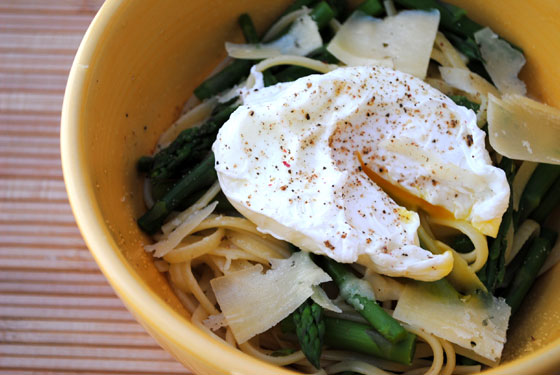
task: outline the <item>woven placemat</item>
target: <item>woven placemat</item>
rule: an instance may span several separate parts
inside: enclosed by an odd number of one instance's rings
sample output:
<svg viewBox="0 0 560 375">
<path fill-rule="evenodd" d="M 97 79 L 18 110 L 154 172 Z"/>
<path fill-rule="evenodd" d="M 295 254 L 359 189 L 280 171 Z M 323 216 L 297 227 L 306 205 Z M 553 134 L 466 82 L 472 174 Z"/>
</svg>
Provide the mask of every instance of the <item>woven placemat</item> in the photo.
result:
<svg viewBox="0 0 560 375">
<path fill-rule="evenodd" d="M 68 203 L 62 177 L 59 147 L 60 113 L 66 80 L 74 55 L 87 27 L 102 4 L 103 0 L 0 0 L 0 375 L 55 374 L 185 374 L 189 371 L 163 351 L 126 310 L 102 275 L 81 238 Z"/>
</svg>

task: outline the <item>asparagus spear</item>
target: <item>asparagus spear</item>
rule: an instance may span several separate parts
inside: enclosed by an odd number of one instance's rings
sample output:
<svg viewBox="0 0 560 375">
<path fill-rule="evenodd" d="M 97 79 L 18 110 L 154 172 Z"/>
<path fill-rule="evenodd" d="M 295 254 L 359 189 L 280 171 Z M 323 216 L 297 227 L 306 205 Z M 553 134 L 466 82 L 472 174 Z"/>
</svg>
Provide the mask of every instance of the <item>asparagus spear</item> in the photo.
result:
<svg viewBox="0 0 560 375">
<path fill-rule="evenodd" d="M 460 95 L 449 95 L 449 98 L 453 100 L 457 105 L 460 105 L 472 110 L 477 113 L 480 108 L 480 105 L 469 100 L 464 96 Z"/>
<path fill-rule="evenodd" d="M 325 330 L 325 324 L 323 320 L 323 312 L 322 308 L 311 300 L 307 300 L 292 314 L 295 330 L 302 350 L 306 357 L 313 366 L 320 369 L 320 357 L 321 355 Z"/>
<path fill-rule="evenodd" d="M 252 21 L 248 14 L 242 14 L 239 18 L 238 22 L 240 25 L 247 43 L 251 43 L 254 44 L 259 42 L 260 40 Z M 274 75 L 268 70 L 263 72 L 263 78 L 265 87 L 267 87 L 278 83 L 278 81 Z"/>
<path fill-rule="evenodd" d="M 468 236 L 464 234 L 461 234 L 454 237 L 451 243 L 451 247 L 456 251 L 460 253 L 467 253 L 473 250 L 474 250 L 474 246 L 472 242 Z"/>
<path fill-rule="evenodd" d="M 542 228 L 541 236 L 534 240 L 519 270 L 515 276 L 506 294 L 506 302 L 512 307 L 512 314 L 516 312 L 519 308 L 523 299 L 529 290 L 551 250 L 557 238 L 557 233 L 547 228 Z"/>
<path fill-rule="evenodd" d="M 239 24 L 245 39 L 247 43 L 259 43 L 260 39 L 252 21 L 251 17 L 246 13 L 239 15 L 238 21 L 238 25 Z"/>
<path fill-rule="evenodd" d="M 204 81 L 194 91 L 195 96 L 201 100 L 212 97 L 225 90 L 233 86 L 249 74 L 251 66 L 255 63 L 251 60 L 246 60 L 236 59 L 222 70 Z M 335 15 L 333 10 L 326 2 L 322 1 L 314 7 L 310 15 L 320 28 L 326 25 Z M 247 21 L 248 15 L 242 15 L 239 20 L 241 28 L 244 32 L 246 38 L 249 37 L 248 42 L 254 44 L 253 40 L 259 41 L 259 37 L 255 39 L 256 32 L 249 30 L 253 24 Z M 294 4 L 295 8 L 289 7 L 291 11 L 298 9 L 302 6 L 311 3 L 306 1 L 299 1 Z"/>
<path fill-rule="evenodd" d="M 352 306 L 386 339 L 393 343 L 397 342 L 407 337 L 407 331 L 380 306 L 378 305 L 373 296 L 373 292 L 367 282 L 357 277 L 344 265 L 338 263 L 327 257 L 322 257 L 322 266 L 333 279 L 338 286 L 341 294 L 346 301 Z"/>
<path fill-rule="evenodd" d="M 392 343 L 379 334 L 377 331 L 373 330 L 367 325 L 335 318 L 325 318 L 326 332 L 325 337 L 325 341 L 330 347 L 341 349 L 347 349 L 366 354 L 370 354 L 382 358 L 405 364 L 410 364 L 413 358 L 415 349 L 416 336 L 406 331 L 405 337 L 400 341 L 396 343 Z"/>
<path fill-rule="evenodd" d="M 194 90 L 194 94 L 201 100 L 209 98 L 217 94 L 234 85 L 241 80 L 241 78 L 248 75 L 254 62 L 250 60 L 234 60 L 234 61 L 217 74 L 207 79 Z M 238 17 L 238 23 L 242 31 L 247 43 L 258 43 L 260 39 L 252 21 L 249 15 L 245 13 Z"/>
<path fill-rule="evenodd" d="M 361 11 L 369 15 L 374 16 L 379 16 L 385 12 L 384 8 L 382 3 L 378 0 L 366 0 L 360 4 L 356 9 Z"/>
<path fill-rule="evenodd" d="M 334 13 L 334 17 L 335 17 L 340 21 L 342 22 L 347 18 L 348 14 L 348 2 L 345 0 L 326 0 L 327 4 L 333 9 Z"/>
<path fill-rule="evenodd" d="M 511 202 L 507 210 L 502 219 L 497 237 L 492 242 L 489 249 L 489 254 L 487 262 L 481 272 L 486 274 L 481 279 L 492 294 L 498 285 L 502 282 L 505 275 L 505 251 L 507 247 L 507 243 L 506 236 L 510 226 L 512 223 L 512 207 Z"/>
<path fill-rule="evenodd" d="M 190 195 L 211 185 L 217 178 L 214 166 L 214 156 L 211 152 L 204 160 L 195 167 L 176 184 L 162 199 L 157 201 L 148 212 L 138 219 L 138 224 L 142 230 L 149 234 L 153 234 L 160 228 L 167 216 L 185 200 Z"/>
<path fill-rule="evenodd" d="M 264 86 L 267 87 L 274 85 L 279 82 L 276 76 L 271 73 L 270 70 L 267 70 L 263 72 L 263 78 Z"/>
<path fill-rule="evenodd" d="M 519 210 L 515 218 L 516 226 L 524 221 L 539 205 L 556 180 L 560 177 L 560 165 L 545 164 L 541 163 L 536 168 L 528 182 L 522 194 L 519 206 Z"/>
<path fill-rule="evenodd" d="M 415 352 L 416 336 L 408 332 L 402 340 L 396 343 L 392 343 L 386 339 L 368 325 L 338 318 L 324 317 L 325 327 L 325 344 L 332 348 L 357 352 L 408 365 L 411 364 Z M 295 332 L 295 326 L 292 319 L 285 319 L 282 323 L 282 329 L 286 332 Z"/>
<path fill-rule="evenodd" d="M 550 214 L 560 203 L 560 176 L 548 191 L 537 208 L 530 216 L 534 220 L 542 224 L 547 218 Z"/>
<path fill-rule="evenodd" d="M 458 51 L 462 53 L 471 60 L 483 61 L 480 51 L 477 44 L 473 38 L 469 38 L 463 39 L 462 37 L 455 34 L 447 31 L 442 31 L 446 37 L 454 46 Z"/>
<path fill-rule="evenodd" d="M 440 23 L 442 27 L 464 37 L 473 37 L 474 33 L 483 28 L 481 25 L 469 19 L 463 9 L 435 0 L 395 0 L 395 3 L 406 8 L 420 9 L 424 10 L 437 9 L 440 13 Z"/>
<path fill-rule="evenodd" d="M 504 291 L 507 291 L 512 282 L 524 261 L 526 257 L 533 242 L 533 239 L 529 239 L 528 241 L 524 243 L 522 247 L 517 254 L 511 261 L 507 266 L 504 278 L 500 286 L 502 290 L 501 292 L 503 295 Z"/>
<path fill-rule="evenodd" d="M 477 273 L 480 279 L 486 286 L 489 291 L 493 293 L 499 284 L 502 282 L 505 275 L 505 252 L 507 248 L 507 234 L 512 223 L 513 206 L 512 201 L 512 196 L 510 193 L 510 201 L 507 209 L 502 218 L 498 233 L 496 237 L 491 243 L 489 249 L 489 254 L 487 262 L 483 268 Z M 499 165 L 499 167 L 505 171 L 510 191 L 512 182 L 515 172 L 515 165 L 513 161 L 507 157 L 503 157 Z"/>
<path fill-rule="evenodd" d="M 248 75 L 253 64 L 253 61 L 247 60 L 236 59 L 216 74 L 207 79 L 198 86 L 194 91 L 195 96 L 199 99 L 202 100 L 210 98 L 227 89 L 234 86 L 236 84 L 244 77 Z"/>
<path fill-rule="evenodd" d="M 299 66 L 290 66 L 282 70 L 275 75 L 276 79 L 280 82 L 291 82 L 303 77 L 313 74 L 316 74 L 317 72 L 311 69 Z"/>
<path fill-rule="evenodd" d="M 315 22 L 320 29 L 326 26 L 330 21 L 330 20 L 334 18 L 336 14 L 334 10 L 325 1 L 321 1 L 321 2 L 314 6 L 310 14 L 310 16 Z"/>
<path fill-rule="evenodd" d="M 201 126 L 184 130 L 169 146 L 159 152 L 153 157 L 151 170 L 148 174 L 153 188 L 155 198 L 158 199 L 169 190 L 178 178 L 203 159 L 208 153 L 219 129 L 230 116 L 237 107 L 231 101 L 220 106 L 215 110 L 213 115 Z"/>
</svg>

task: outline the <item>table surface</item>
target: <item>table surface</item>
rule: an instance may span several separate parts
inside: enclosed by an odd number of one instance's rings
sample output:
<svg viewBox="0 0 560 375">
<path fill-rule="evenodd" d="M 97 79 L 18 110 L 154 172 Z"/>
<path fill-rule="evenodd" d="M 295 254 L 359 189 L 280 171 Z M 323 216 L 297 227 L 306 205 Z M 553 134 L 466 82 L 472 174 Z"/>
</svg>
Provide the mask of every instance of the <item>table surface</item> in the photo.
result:
<svg viewBox="0 0 560 375">
<path fill-rule="evenodd" d="M 102 275 L 82 239 L 69 206 L 62 176 L 59 147 L 60 112 L 68 73 L 75 53 L 87 27 L 103 2 L 98 0 L 0 0 L 0 375 L 111 374 L 185 374 L 189 372 L 161 348 L 130 315 Z"/>
</svg>

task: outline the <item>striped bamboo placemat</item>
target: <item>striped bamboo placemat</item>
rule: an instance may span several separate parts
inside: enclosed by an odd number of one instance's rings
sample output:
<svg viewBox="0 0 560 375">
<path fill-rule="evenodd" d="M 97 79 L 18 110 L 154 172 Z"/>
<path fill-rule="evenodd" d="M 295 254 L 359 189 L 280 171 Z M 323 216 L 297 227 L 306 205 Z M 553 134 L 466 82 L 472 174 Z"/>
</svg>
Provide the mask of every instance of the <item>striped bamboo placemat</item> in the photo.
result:
<svg viewBox="0 0 560 375">
<path fill-rule="evenodd" d="M 159 347 L 127 311 L 103 277 L 85 245 L 75 224 L 63 185 L 59 148 L 60 111 L 67 77 L 73 57 L 87 27 L 103 1 L 98 0 L 0 0 L 0 375 L 111 374 L 187 374 L 187 370 Z"/>
</svg>

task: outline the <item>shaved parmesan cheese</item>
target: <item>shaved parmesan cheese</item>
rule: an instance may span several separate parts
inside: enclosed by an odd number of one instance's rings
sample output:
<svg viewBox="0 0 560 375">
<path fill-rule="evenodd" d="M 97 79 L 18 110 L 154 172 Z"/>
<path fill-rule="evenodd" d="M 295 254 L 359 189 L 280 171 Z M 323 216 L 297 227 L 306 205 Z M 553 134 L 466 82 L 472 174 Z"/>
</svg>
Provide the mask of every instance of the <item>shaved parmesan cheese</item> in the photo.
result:
<svg viewBox="0 0 560 375">
<path fill-rule="evenodd" d="M 455 68 L 441 67 L 439 69 L 443 80 L 450 86 L 476 96 L 481 103 L 481 97 L 490 94 L 500 97 L 500 94 L 496 88 L 482 77 L 467 70 Z"/>
<path fill-rule="evenodd" d="M 156 146 L 158 150 L 165 148 L 171 144 L 183 130 L 199 126 L 203 122 L 207 120 L 216 104 L 216 98 L 212 98 L 197 106 L 183 115 L 168 128 L 160 137 Z"/>
<path fill-rule="evenodd" d="M 383 276 L 368 269 L 364 278 L 366 279 L 374 290 L 375 298 L 380 301 L 390 301 L 399 299 L 403 289 L 404 289 L 404 285 L 395 279 Z"/>
<path fill-rule="evenodd" d="M 487 27 L 476 32 L 474 35 L 476 41 L 479 45 L 481 54 L 484 60 L 484 66 L 499 91 L 503 93 L 526 95 L 526 84 L 517 77 L 521 69 L 525 65 L 526 61 L 524 54 L 515 49 L 508 43 L 497 36 L 490 28 Z"/>
<path fill-rule="evenodd" d="M 214 315 L 209 315 L 207 319 L 203 320 L 203 324 L 209 329 L 213 331 L 215 331 L 219 329 L 219 328 L 226 327 L 227 323 L 224 318 L 223 314 L 218 314 Z"/>
<path fill-rule="evenodd" d="M 283 31 L 287 28 L 297 19 L 305 15 L 307 15 L 312 11 L 308 8 L 304 6 L 302 8 L 289 13 L 280 18 L 275 24 L 271 26 L 262 39 L 263 42 L 270 42 L 275 38 Z"/>
<path fill-rule="evenodd" d="M 147 245 L 144 247 L 147 252 L 154 252 L 153 257 L 160 258 L 164 256 L 174 249 L 183 239 L 194 231 L 197 226 L 213 212 L 218 203 L 217 201 L 210 204 L 204 208 L 194 212 L 190 215 L 165 238 L 152 245 Z"/>
<path fill-rule="evenodd" d="M 313 286 L 314 293 L 311 297 L 312 300 L 324 309 L 338 313 L 342 312 L 342 310 L 329 298 L 324 290 L 319 286 Z"/>
<path fill-rule="evenodd" d="M 313 286 L 331 280 L 330 276 L 312 262 L 307 252 L 296 252 L 289 259 L 271 260 L 272 269 L 263 274 L 261 264 L 211 280 L 211 285 L 221 309 L 231 329 L 236 340 L 240 344 L 245 342 L 257 334 L 264 332 L 278 323 L 292 312 L 314 293 Z"/>
<path fill-rule="evenodd" d="M 395 16 L 387 17 L 383 20 L 371 17 L 361 12 L 355 12 L 342 26 L 328 46 L 327 50 L 341 61 L 350 66 L 369 65 L 382 65 L 388 67 L 393 67 L 397 70 L 412 74 L 422 79 L 426 76 L 428 65 L 439 23 L 439 12 L 435 11 L 428 12 L 424 11 L 411 10 L 401 12 Z"/>
<path fill-rule="evenodd" d="M 304 14 L 293 22 L 289 32 L 272 42 L 264 44 L 236 44 L 227 42 L 225 46 L 229 56 L 240 59 L 262 59 L 282 55 L 290 55 L 303 56 L 322 46 L 322 39 L 317 25 L 309 15 Z"/>
<path fill-rule="evenodd" d="M 554 164 L 560 164 L 560 110 L 535 101 L 519 95 L 505 95 L 501 100 L 494 96 L 489 97 L 488 111 L 489 137 L 491 146 L 502 155 L 515 159 Z"/>
<path fill-rule="evenodd" d="M 482 295 L 462 296 L 453 289 L 448 282 L 442 280 L 432 283 L 411 283 L 407 285 L 401 295 L 394 312 L 393 317 L 414 327 L 420 327 L 425 331 L 467 349 L 471 350 L 477 354 L 492 361 L 499 360 L 506 338 L 506 333 L 511 309 L 502 298 L 497 298 L 490 295 Z"/>
<path fill-rule="evenodd" d="M 461 54 L 456 50 L 443 33 L 437 32 L 435 41 L 435 45 L 441 52 L 450 67 L 468 70 L 466 64 L 463 60 Z M 435 48 L 432 52 L 437 51 Z"/>
</svg>

